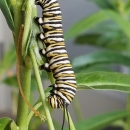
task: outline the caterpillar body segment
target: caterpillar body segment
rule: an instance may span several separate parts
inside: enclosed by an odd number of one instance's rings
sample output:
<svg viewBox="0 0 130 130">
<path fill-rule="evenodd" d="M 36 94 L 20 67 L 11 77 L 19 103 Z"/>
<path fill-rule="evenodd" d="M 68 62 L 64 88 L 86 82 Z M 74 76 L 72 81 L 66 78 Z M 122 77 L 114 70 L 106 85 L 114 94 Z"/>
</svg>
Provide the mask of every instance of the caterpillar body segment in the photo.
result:
<svg viewBox="0 0 130 130">
<path fill-rule="evenodd" d="M 52 108 L 66 108 L 72 101 L 75 95 L 77 86 L 76 85 L 76 81 L 75 77 L 74 72 L 70 63 L 65 46 L 63 33 L 62 26 L 62 19 L 61 12 L 59 4 L 57 0 L 36 0 L 36 4 L 41 6 L 43 10 L 42 13 L 43 17 L 36 17 L 35 20 L 38 24 L 42 27 L 43 31 L 42 33 L 38 34 L 38 36 L 43 43 L 44 43 L 46 47 L 44 50 L 40 50 L 40 53 L 47 58 L 48 61 L 49 62 L 41 66 L 41 68 L 52 72 L 55 79 L 55 84 L 51 85 L 52 89 L 50 92 L 50 94 L 48 97 L 49 104 L 50 104 Z"/>
</svg>

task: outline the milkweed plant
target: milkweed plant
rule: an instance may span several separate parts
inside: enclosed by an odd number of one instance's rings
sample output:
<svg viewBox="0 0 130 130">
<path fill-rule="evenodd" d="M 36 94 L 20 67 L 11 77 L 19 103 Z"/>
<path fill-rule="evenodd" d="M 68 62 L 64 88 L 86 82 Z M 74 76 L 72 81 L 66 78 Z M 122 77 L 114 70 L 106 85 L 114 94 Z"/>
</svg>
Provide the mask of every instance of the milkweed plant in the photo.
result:
<svg viewBox="0 0 130 130">
<path fill-rule="evenodd" d="M 67 32 L 65 36 L 66 39 L 75 38 L 75 44 L 89 44 L 100 47 L 104 48 L 104 50 L 97 52 L 80 56 L 75 58 L 71 62 L 73 67 L 75 71 L 77 84 L 77 91 L 82 90 L 86 90 L 90 89 L 95 90 L 106 90 L 119 91 L 123 93 L 127 93 L 128 97 L 127 102 L 126 109 L 119 111 L 114 111 L 95 116 L 89 119 L 83 118 L 79 103 L 76 96 L 72 103 L 74 107 L 74 110 L 78 119 L 78 122 L 74 123 L 69 114 L 69 122 L 71 130 L 101 130 L 112 124 L 114 126 L 121 126 L 125 130 L 130 130 L 130 94 L 129 96 L 130 88 L 130 75 L 119 72 L 115 72 L 108 66 L 111 64 L 116 64 L 125 65 L 129 71 L 130 61 L 130 30 L 129 13 L 130 1 L 128 0 L 125 1 L 121 0 L 90 0 L 93 2 L 99 7 L 98 11 L 86 17 L 73 25 Z M 42 123 L 47 123 L 49 130 L 59 130 L 61 129 L 60 125 L 55 122 L 54 119 L 52 120 L 51 114 L 53 110 L 50 107 L 46 99 L 49 94 L 50 88 L 45 89 L 41 80 L 45 78 L 41 76 L 41 73 L 46 73 L 40 71 L 39 68 L 40 65 L 44 64 L 45 60 L 40 56 L 39 52 L 39 48 L 44 48 L 43 44 L 35 37 L 40 31 L 39 27 L 34 21 L 34 17 L 38 16 L 36 6 L 34 0 L 0 0 L 0 8 L 7 22 L 9 28 L 12 32 L 12 34 L 14 41 L 14 49 L 13 47 L 7 52 L 5 54 L 0 64 L 0 76 L 5 72 L 13 65 L 16 57 L 16 76 L 10 80 L 17 80 L 18 84 L 14 84 L 19 87 L 18 102 L 16 118 L 16 122 L 8 117 L 4 117 L 0 119 L 0 130 L 25 130 L 30 129 L 30 122 L 33 116 L 34 117 L 40 118 Z M 36 101 L 32 106 L 30 100 L 31 98 L 32 86 L 35 86 L 39 91 L 39 97 Z M 53 85 L 55 81 L 51 72 L 47 72 L 47 76 Z M 0 81 L 7 84 L 11 84 L 9 78 L 4 79 L 0 78 Z M 41 113 L 40 108 L 42 108 L 42 112 Z M 64 129 L 67 130 L 68 126 Z M 65 121 L 68 121 L 67 117 Z M 118 123 L 114 122 L 121 121 Z M 36 80 L 36 83 L 33 82 Z"/>
</svg>

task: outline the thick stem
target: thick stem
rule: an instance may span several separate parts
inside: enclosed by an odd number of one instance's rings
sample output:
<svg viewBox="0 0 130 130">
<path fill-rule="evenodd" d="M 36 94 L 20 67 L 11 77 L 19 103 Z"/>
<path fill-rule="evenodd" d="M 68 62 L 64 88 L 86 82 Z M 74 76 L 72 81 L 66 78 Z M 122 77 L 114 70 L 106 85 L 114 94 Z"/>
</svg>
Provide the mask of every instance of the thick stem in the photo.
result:
<svg viewBox="0 0 130 130">
<path fill-rule="evenodd" d="M 17 65 L 16 65 L 18 84 L 20 83 L 20 87 L 21 87 L 25 97 L 26 97 L 27 100 L 29 100 L 30 95 L 30 91 L 31 75 L 31 70 L 32 66 L 30 65 L 31 63 L 28 57 L 27 59 L 26 57 L 25 62 L 23 62 L 21 55 L 21 46 L 22 38 L 23 34 L 24 26 L 21 26 L 18 38 L 17 49 L 16 48 L 17 52 Z M 27 123 L 28 107 L 22 95 L 20 94 L 23 94 L 19 92 L 18 108 L 17 113 L 17 117 L 16 121 L 17 125 L 18 126 L 20 130 L 24 130 L 24 129 L 26 130 L 28 128 Z"/>
<path fill-rule="evenodd" d="M 20 93 L 19 95 L 18 106 L 17 117 L 16 121 L 18 126 L 20 130 L 27 130 L 28 126 L 27 125 L 27 119 L 28 111 L 28 107 L 23 98 Z M 28 100 L 29 100 L 30 94 L 30 90 L 31 74 L 31 69 L 30 69 L 25 66 L 21 66 L 20 68 L 20 72 L 23 72 L 21 73 L 20 74 L 21 82 L 23 91 L 27 99 Z"/>
<path fill-rule="evenodd" d="M 12 113 L 15 117 L 16 116 L 17 110 L 18 97 L 18 95 L 16 91 L 14 90 L 13 89 L 12 96 L 12 105 L 13 103 L 12 108 Z"/>
</svg>

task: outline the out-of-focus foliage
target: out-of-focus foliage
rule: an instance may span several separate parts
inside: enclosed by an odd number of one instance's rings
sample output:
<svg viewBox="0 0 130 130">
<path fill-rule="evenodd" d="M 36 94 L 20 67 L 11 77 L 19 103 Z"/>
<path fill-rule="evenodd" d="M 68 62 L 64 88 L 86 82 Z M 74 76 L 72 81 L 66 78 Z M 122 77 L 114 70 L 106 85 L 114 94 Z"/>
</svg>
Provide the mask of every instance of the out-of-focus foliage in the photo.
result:
<svg viewBox="0 0 130 130">
<path fill-rule="evenodd" d="M 18 130 L 18 127 L 16 125 L 14 121 L 9 118 L 1 118 L 0 121 L 0 126 L 1 130 Z"/>
<path fill-rule="evenodd" d="M 92 2 L 98 6 L 98 10 L 96 12 L 85 17 L 79 21 L 73 24 L 70 28 L 66 33 L 65 38 L 67 39 L 74 38 L 75 43 L 79 45 L 84 45 L 87 49 L 87 45 L 89 45 L 103 49 L 103 51 L 100 51 L 89 54 L 85 54 L 75 58 L 71 61 L 74 69 L 77 73 L 76 77 L 78 85 L 78 89 L 88 89 L 111 90 L 124 92 L 129 93 L 129 75 L 119 73 L 115 73 L 116 70 L 110 69 L 111 64 L 120 65 L 120 66 L 125 65 L 129 70 L 130 66 L 129 64 L 130 58 L 130 18 L 130 0 L 89 0 L 87 1 Z M 126 113 L 129 111 L 124 110 L 124 112 L 112 114 L 111 113 L 107 114 L 100 115 L 77 123 L 76 126 L 77 129 L 88 130 L 93 130 L 102 129 L 109 125 L 114 121 L 118 120 L 119 113 L 120 114 Z M 130 123 L 124 121 L 122 115 L 120 118 L 124 124 L 122 127 L 123 129 L 128 130 L 130 129 Z M 120 126 L 120 124 L 117 125 Z M 125 117 L 128 118 L 130 117 Z"/>
<path fill-rule="evenodd" d="M 130 93 L 130 75 L 128 74 L 115 73 L 110 67 L 109 69 L 109 64 L 118 64 L 127 66 L 129 69 L 130 65 L 130 19 L 129 21 L 130 15 L 130 1 L 128 0 L 125 1 L 121 0 L 88 0 L 89 2 L 93 2 L 98 6 L 99 10 L 89 16 L 87 16 L 76 23 L 72 26 L 66 34 L 65 39 L 74 38 L 76 43 L 80 45 L 82 44 L 87 45 L 87 44 L 100 47 L 104 49 L 104 48 L 109 50 L 100 51 L 95 53 L 87 54 L 78 57 L 72 60 L 72 64 L 77 73 L 76 75 L 78 90 L 94 89 L 97 90 L 109 90 L 118 91 L 126 93 Z M 84 120 L 76 123 L 75 126 L 77 130 L 94 130 L 101 129 L 109 125 L 115 121 L 120 119 L 125 123 L 124 118 L 129 118 L 129 111 L 124 110 L 122 111 L 112 112 L 93 117 L 90 119 Z M 13 66 L 16 60 L 15 49 L 11 48 L 4 56 L 0 64 L 0 76 L 2 76 L 9 68 Z M 0 0 L 0 8 L 5 16 L 9 27 L 13 33 L 14 29 L 14 23 L 13 12 L 12 7 L 9 0 Z M 5 128 L 13 130 L 18 130 L 15 124 L 10 118 L 4 118 L 0 120 L 1 128 L 6 130 Z M 13 77 L 8 77 L 3 80 L 3 82 L 11 86 L 17 86 L 16 76 L 11 76 Z M 35 27 L 32 28 L 29 38 L 29 42 L 25 50 L 27 55 L 30 45 L 31 37 L 33 30 L 34 32 Z M 32 78 L 32 90 L 36 90 L 37 84 L 33 75 Z M 54 120 L 55 124 L 56 130 L 60 129 L 59 125 Z M 37 49 L 38 54 L 35 51 L 35 56 L 39 54 L 38 47 Z M 121 126 L 125 129 L 128 124 Z M 46 89 L 45 93 L 48 94 L 49 90 Z M 38 103 L 42 100 L 39 98 Z M 40 125 L 39 121 L 36 125 Z M 32 48 L 38 46 L 32 46 Z M 38 64 L 39 62 L 38 58 L 37 60 Z M 78 113 L 78 111 L 75 112 Z M 37 106 L 37 101 L 36 104 Z"/>
<path fill-rule="evenodd" d="M 14 21 L 12 15 L 13 17 L 12 13 L 13 14 L 12 6 L 10 2 L 10 0 L 0 0 L 0 8 L 4 15 L 6 19 L 8 25 L 12 32 L 13 30 L 14 32 Z"/>
<path fill-rule="evenodd" d="M 5 52 L 3 57 L 0 63 L 0 78 L 6 71 L 7 73 L 7 69 L 8 71 L 16 62 L 16 52 L 14 48 L 14 46 L 11 46 L 8 51 Z"/>
</svg>

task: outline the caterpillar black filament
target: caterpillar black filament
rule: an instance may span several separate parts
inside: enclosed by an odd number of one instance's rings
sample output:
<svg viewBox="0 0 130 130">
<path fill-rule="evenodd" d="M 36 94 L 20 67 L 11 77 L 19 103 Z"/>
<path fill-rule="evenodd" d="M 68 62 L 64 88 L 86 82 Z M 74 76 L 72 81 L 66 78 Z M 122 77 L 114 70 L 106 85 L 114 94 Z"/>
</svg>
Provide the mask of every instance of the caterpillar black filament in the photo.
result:
<svg viewBox="0 0 130 130">
<path fill-rule="evenodd" d="M 41 6 L 43 10 L 42 12 L 43 16 L 44 17 L 36 17 L 35 19 L 38 24 L 42 27 L 44 32 L 38 35 L 41 40 L 45 43 L 46 49 L 41 50 L 41 54 L 47 58 L 48 59 L 48 63 L 46 63 L 40 67 L 42 68 L 49 71 L 53 71 L 52 72 L 55 79 L 55 84 L 50 86 L 53 88 L 52 89 L 50 92 L 50 95 L 48 96 L 48 100 L 52 108 L 64 108 L 68 106 L 71 102 L 73 99 L 76 92 L 76 87 L 77 89 L 76 82 L 76 81 L 74 73 L 72 69 L 72 67 L 68 58 L 67 52 L 65 46 L 63 34 L 62 25 L 62 18 L 60 9 L 59 4 L 57 1 L 58 0 L 36 0 L 36 4 Z"/>
</svg>

